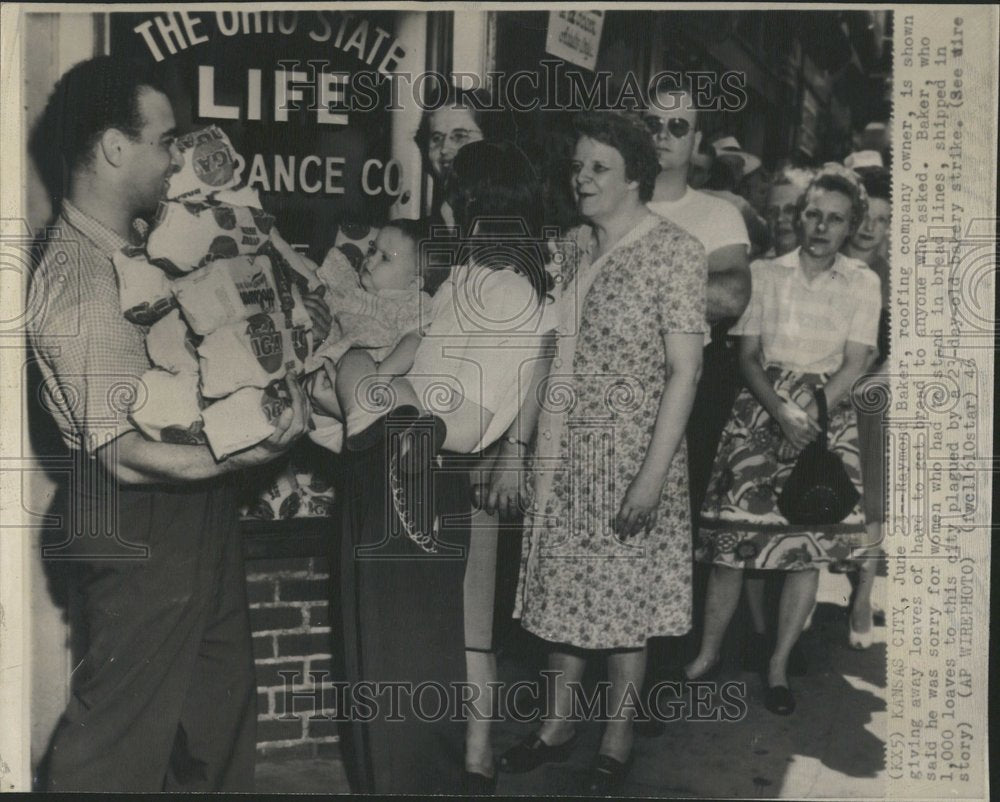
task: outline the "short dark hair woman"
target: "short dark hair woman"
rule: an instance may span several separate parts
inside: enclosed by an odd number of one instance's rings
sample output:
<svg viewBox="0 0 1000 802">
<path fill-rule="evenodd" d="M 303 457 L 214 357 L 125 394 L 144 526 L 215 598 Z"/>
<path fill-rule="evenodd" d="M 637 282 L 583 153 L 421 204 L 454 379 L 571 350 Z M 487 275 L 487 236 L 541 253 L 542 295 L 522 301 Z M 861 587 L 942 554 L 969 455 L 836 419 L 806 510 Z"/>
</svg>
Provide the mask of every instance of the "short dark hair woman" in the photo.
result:
<svg viewBox="0 0 1000 802">
<path fill-rule="evenodd" d="M 577 735 L 571 711 L 573 683 L 581 680 L 587 657 L 597 651 L 608 659 L 612 710 L 642 685 L 649 637 L 684 634 L 690 628 L 690 516 L 684 431 L 700 373 L 705 321 L 707 272 L 704 249 L 691 235 L 647 209 L 659 165 L 647 128 L 633 115 L 608 112 L 585 114 L 577 119 L 571 178 L 579 212 L 588 224 L 571 233 L 580 259 L 565 270 L 558 325 L 568 336 L 559 337 L 551 375 L 524 405 L 520 439 L 527 440 L 537 418 L 537 459 L 533 476 L 535 514 L 527 516 L 517 614 L 526 630 L 550 642 L 549 668 L 556 671 L 553 705 L 538 731 L 503 755 L 501 769 L 520 773 L 567 755 Z M 633 720 L 627 716 L 608 722 L 587 783 L 587 793 L 606 793 L 621 782 L 628 768 Z"/>
<path fill-rule="evenodd" d="M 387 432 L 405 418 L 398 415 L 372 425 L 384 427 L 374 447 L 359 453 L 347 472 L 341 572 L 347 675 L 352 687 L 359 681 L 426 682 L 453 692 L 464 681 L 481 692 L 474 706 L 487 718 L 449 707 L 448 714 L 468 715 L 464 775 L 447 750 L 446 740 L 462 741 L 454 720 L 422 721 L 413 708 L 402 711 L 403 721 L 352 722 L 352 767 L 363 781 L 360 790 L 382 793 L 478 793 L 496 784 L 489 742 L 490 682 L 496 679 L 493 633 L 493 578 L 496 568 L 496 538 L 490 541 L 478 519 L 475 538 L 470 539 L 470 482 L 468 456 L 456 471 L 453 454 L 482 452 L 510 427 L 527 390 L 517 379 L 522 361 L 530 361 L 539 341 L 536 312 L 547 284 L 541 261 L 515 248 L 494 248 L 458 242 L 448 279 L 439 287 L 405 375 L 388 377 L 393 396 L 417 408 L 414 428 L 433 413 L 444 434 L 441 470 L 431 467 L 424 483 L 406 476 Z M 502 221 L 534 233 L 540 226 L 540 189 L 526 158 L 511 146 L 476 141 L 459 152 L 450 171 L 444 217 L 467 235 L 474 234 L 475 220 L 483 221 L 485 234 L 503 234 Z M 338 382 L 349 370 L 368 378 L 379 370 L 364 351 L 350 351 L 338 367 Z M 348 358 L 368 363 L 345 367 Z"/>
</svg>

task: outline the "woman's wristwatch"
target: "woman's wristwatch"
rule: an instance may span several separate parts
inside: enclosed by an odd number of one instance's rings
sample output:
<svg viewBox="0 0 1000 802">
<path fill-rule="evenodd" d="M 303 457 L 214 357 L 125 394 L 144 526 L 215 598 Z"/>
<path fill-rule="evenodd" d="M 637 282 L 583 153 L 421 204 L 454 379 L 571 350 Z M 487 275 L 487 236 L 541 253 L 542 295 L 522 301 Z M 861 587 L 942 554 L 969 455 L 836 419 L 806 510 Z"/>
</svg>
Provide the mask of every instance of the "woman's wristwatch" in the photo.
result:
<svg viewBox="0 0 1000 802">
<path fill-rule="evenodd" d="M 519 445 L 525 448 L 525 449 L 529 448 L 528 443 L 515 437 L 510 435 L 506 435 L 501 439 L 505 442 L 512 445 Z"/>
</svg>

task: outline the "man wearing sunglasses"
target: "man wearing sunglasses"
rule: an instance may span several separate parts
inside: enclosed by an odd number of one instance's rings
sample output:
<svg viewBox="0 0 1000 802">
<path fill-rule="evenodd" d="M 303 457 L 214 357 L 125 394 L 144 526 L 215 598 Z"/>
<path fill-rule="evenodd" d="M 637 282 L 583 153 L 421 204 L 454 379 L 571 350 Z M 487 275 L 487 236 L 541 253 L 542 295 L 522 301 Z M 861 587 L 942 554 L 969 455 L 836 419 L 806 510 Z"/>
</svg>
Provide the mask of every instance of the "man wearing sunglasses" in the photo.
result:
<svg viewBox="0 0 1000 802">
<path fill-rule="evenodd" d="M 707 318 L 712 327 L 712 341 L 704 350 L 702 376 L 699 383 L 695 404 L 687 426 L 688 457 L 692 516 L 699 510 L 707 488 L 714 456 L 726 420 L 739 388 L 735 349 L 727 347 L 725 331 L 744 311 L 750 296 L 749 237 L 742 215 L 732 203 L 688 186 L 689 170 L 702 138 L 692 94 L 687 88 L 660 92 L 643 117 L 654 139 L 661 168 L 648 208 L 685 229 L 704 245 L 708 262 Z M 663 664 L 666 657 L 651 648 L 647 682 L 656 682 L 657 664 Z M 651 725 L 637 726 L 637 734 L 658 735 L 655 720 Z"/>
</svg>

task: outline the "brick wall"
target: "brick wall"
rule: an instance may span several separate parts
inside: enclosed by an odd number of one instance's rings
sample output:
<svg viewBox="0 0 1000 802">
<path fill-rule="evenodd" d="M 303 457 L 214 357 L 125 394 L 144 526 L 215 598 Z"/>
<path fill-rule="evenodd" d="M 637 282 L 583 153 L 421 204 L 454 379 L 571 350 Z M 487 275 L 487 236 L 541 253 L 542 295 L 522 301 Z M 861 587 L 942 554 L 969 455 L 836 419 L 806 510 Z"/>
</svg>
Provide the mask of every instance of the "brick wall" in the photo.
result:
<svg viewBox="0 0 1000 802">
<path fill-rule="evenodd" d="M 330 578 L 328 561 L 321 557 L 298 557 L 294 558 L 247 560 L 248 594 L 258 686 L 258 754 L 274 756 L 310 756 L 339 753 L 334 701 L 330 683 L 334 676 L 331 664 Z M 310 671 L 325 672 L 319 684 L 314 684 Z M 279 672 L 294 672 L 288 686 Z"/>
</svg>

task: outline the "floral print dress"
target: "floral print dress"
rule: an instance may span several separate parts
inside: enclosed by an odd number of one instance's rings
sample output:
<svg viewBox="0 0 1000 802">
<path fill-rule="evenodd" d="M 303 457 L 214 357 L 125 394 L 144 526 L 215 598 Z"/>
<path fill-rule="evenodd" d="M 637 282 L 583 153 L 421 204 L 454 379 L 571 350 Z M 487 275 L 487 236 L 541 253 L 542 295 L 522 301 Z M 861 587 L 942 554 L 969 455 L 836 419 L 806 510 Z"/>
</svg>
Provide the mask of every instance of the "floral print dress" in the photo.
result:
<svg viewBox="0 0 1000 802">
<path fill-rule="evenodd" d="M 597 261 L 591 262 L 584 243 L 589 242 L 589 228 L 576 233 L 582 252 L 578 269 L 568 271 L 559 302 L 558 350 L 541 403 L 536 452 L 532 467 L 533 503 L 527 519 L 515 613 L 525 629 L 547 640 L 589 649 L 642 648 L 649 637 L 679 635 L 690 630 L 692 561 L 687 459 L 683 437 L 670 465 L 654 529 L 620 542 L 610 526 L 632 479 L 636 476 L 650 443 L 665 382 L 666 366 L 662 335 L 668 332 L 708 333 L 705 319 L 707 270 L 704 250 L 700 243 L 672 222 L 650 215 Z"/>
</svg>

